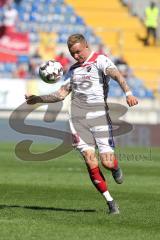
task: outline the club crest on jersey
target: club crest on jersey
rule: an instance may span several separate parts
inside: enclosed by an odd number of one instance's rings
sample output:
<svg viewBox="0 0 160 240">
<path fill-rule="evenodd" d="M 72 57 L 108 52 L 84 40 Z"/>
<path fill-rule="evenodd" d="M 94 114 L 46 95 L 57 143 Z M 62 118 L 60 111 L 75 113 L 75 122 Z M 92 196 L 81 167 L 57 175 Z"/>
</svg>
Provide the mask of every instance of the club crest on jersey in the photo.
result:
<svg viewBox="0 0 160 240">
<path fill-rule="evenodd" d="M 90 66 L 87 67 L 87 72 L 90 72 L 92 67 Z"/>
</svg>

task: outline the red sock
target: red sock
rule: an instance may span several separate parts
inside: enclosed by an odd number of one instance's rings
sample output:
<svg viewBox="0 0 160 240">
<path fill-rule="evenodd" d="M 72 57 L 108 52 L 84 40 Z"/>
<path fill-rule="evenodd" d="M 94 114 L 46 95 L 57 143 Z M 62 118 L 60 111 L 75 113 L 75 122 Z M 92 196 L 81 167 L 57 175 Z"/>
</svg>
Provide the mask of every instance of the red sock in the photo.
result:
<svg viewBox="0 0 160 240">
<path fill-rule="evenodd" d="M 111 162 L 111 166 L 105 167 L 106 168 L 109 170 L 117 170 L 118 168 L 118 160 L 115 158 L 114 157 L 113 164 Z"/>
<path fill-rule="evenodd" d="M 115 157 L 114 161 L 114 165 L 113 169 L 116 170 L 118 169 L 118 161 Z"/>
<path fill-rule="evenodd" d="M 107 185 L 104 177 L 100 169 L 98 168 L 100 167 L 97 167 L 93 169 L 89 169 L 88 167 L 88 171 L 92 182 L 95 186 L 99 192 L 103 193 L 107 191 Z"/>
</svg>

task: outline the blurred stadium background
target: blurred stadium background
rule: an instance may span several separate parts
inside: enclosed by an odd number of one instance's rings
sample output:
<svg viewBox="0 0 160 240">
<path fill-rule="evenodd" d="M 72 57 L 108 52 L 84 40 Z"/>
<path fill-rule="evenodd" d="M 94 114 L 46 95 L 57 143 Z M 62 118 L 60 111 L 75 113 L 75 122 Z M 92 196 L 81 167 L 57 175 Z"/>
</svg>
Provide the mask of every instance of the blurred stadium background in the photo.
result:
<svg viewBox="0 0 160 240">
<path fill-rule="evenodd" d="M 144 9 L 151 2 L 148 0 L 141 1 L 123 0 L 101 1 L 100 5 L 98 1 L 72 0 L 65 1 L 63 0 L 29 0 L 1 1 L 0 14 L 1 29 L 3 29 L 4 19 L 5 14 L 8 10 L 6 6 L 9 1 L 12 10 L 16 9 L 18 17 L 13 23 L 13 29 L 7 26 L 0 38 L 0 79 L 1 87 L 0 92 L 1 134 L 1 141 L 17 139 L 18 135 L 8 127 L 8 121 L 11 111 L 24 102 L 24 93 L 30 93 L 41 94 L 54 91 L 58 86 L 45 84 L 39 79 L 38 72 L 38 67 L 40 63 L 47 59 L 55 58 L 61 61 L 66 71 L 73 60 L 70 57 L 66 45 L 66 40 L 70 34 L 78 32 L 83 33 L 96 51 L 104 52 L 113 60 L 121 72 L 126 78 L 134 93 L 139 99 L 139 105 L 132 109 L 128 109 L 128 113 L 122 118 L 136 126 L 130 135 L 128 134 L 118 140 L 119 145 L 159 146 L 160 114 L 159 106 L 160 96 L 160 47 L 150 46 L 144 46 L 143 42 L 138 40 L 137 35 L 145 37 L 145 28 L 143 23 L 144 17 Z M 109 102 L 117 102 L 125 105 L 124 97 L 122 92 L 115 82 L 111 81 L 110 85 Z M 34 119 L 40 120 L 43 116 L 44 108 L 39 108 L 35 113 Z M 67 99 L 63 111 L 67 110 Z M 160 5 L 159 1 L 155 1 L 159 7 Z M 59 117 L 63 120 L 63 114 Z M 160 33 L 160 26 L 157 32 Z"/>
</svg>

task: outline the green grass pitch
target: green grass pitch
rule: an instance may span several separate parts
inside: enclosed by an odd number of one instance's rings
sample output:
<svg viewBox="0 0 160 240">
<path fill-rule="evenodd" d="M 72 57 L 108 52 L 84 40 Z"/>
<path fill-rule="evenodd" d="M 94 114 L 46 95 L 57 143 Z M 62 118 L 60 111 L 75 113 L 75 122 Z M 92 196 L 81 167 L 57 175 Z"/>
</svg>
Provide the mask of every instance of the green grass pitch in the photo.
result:
<svg viewBox="0 0 160 240">
<path fill-rule="evenodd" d="M 148 240 L 152 239 L 156 240 L 160 239 L 160 149 L 156 148 L 125 148 L 117 150 L 124 173 L 125 177 L 125 182 L 121 185 L 117 185 L 113 180 L 109 171 L 103 170 L 109 184 L 109 190 L 120 206 L 121 215 L 110 216 L 106 213 L 107 209 L 104 199 L 93 187 L 88 176 L 85 165 L 77 152 L 73 151 L 57 159 L 46 162 L 27 162 L 17 159 L 14 153 L 14 144 L 0 144 L 0 239 L 5 240 L 53 240 L 72 240 L 91 240 L 115 239 L 118 240 Z M 33 151 L 46 151 L 52 146 L 44 145 L 35 145 Z"/>
</svg>

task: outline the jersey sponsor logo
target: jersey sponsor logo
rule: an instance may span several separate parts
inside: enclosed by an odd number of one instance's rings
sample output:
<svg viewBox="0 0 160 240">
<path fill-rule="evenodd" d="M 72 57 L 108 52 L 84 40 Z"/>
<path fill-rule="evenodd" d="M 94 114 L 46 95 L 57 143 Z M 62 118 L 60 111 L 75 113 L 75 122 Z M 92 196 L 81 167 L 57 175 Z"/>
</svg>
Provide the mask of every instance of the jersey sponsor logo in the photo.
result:
<svg viewBox="0 0 160 240">
<path fill-rule="evenodd" d="M 82 75 L 76 75 L 75 77 L 74 75 L 73 81 L 86 81 L 91 79 L 91 76 L 89 76 L 87 75 L 88 76 L 84 75 L 80 76 Z"/>
</svg>

